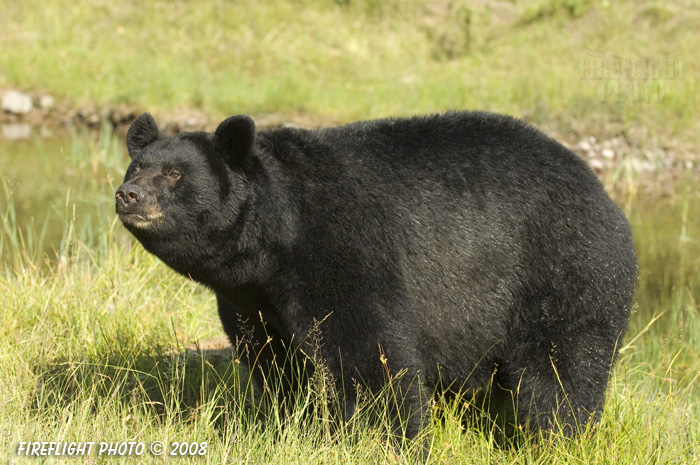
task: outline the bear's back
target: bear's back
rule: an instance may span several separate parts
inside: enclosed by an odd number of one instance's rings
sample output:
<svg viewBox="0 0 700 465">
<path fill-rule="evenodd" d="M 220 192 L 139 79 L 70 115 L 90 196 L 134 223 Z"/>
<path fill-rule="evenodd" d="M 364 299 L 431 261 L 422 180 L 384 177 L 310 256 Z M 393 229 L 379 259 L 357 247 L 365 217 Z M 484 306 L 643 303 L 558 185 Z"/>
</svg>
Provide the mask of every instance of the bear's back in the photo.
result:
<svg viewBox="0 0 700 465">
<path fill-rule="evenodd" d="M 429 191 L 440 186 L 457 193 L 472 191 L 483 193 L 493 187 L 521 186 L 525 178 L 536 185 L 574 184 L 581 190 L 601 191 L 600 183 L 585 162 L 560 144 L 526 123 L 513 117 L 483 112 L 450 112 L 409 118 L 391 118 L 357 122 L 341 126 L 316 130 L 283 129 L 263 132 L 274 146 L 291 143 L 298 149 L 293 156 L 293 169 L 301 170 L 302 177 L 307 175 L 316 182 L 335 182 L 350 178 L 359 179 L 368 189 L 388 185 L 391 190 L 402 189 Z M 281 150 L 283 158 L 290 154 Z"/>
</svg>

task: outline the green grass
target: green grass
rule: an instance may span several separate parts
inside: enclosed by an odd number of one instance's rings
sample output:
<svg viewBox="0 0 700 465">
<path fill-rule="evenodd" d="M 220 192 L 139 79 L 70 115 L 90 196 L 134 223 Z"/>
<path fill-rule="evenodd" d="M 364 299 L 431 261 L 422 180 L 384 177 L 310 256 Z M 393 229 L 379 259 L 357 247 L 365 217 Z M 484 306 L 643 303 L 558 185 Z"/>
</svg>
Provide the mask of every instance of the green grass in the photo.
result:
<svg viewBox="0 0 700 465">
<path fill-rule="evenodd" d="M 111 194 L 126 160 L 122 146 L 106 131 L 98 135 L 76 134 L 62 146 L 64 171 L 86 174 L 72 178 L 75 195 L 85 200 L 75 204 L 73 194 L 56 198 L 50 214 L 64 225 L 61 245 L 52 252 L 41 242 L 43 223 L 37 220 L 34 228 L 13 222 L 14 192 L 4 192 L 0 249 L 4 268 L 0 275 L 0 426 L 3 456 L 15 463 L 54 463 L 63 462 L 14 456 L 19 441 L 133 441 L 137 442 L 170 441 L 207 442 L 206 456 L 180 459 L 183 463 L 240 463 L 323 464 L 412 463 L 410 452 L 399 457 L 384 441 L 381 428 L 367 427 L 363 416 L 343 425 L 332 422 L 329 408 L 317 409 L 308 418 L 299 411 L 285 418 L 273 404 L 256 411 L 248 398 L 265 394 L 252 390 L 236 359 L 208 350 L 192 350 L 193 345 L 222 335 L 211 292 L 175 274 L 135 243 L 113 216 Z M 700 318 L 697 298 L 700 294 L 700 216 L 696 184 L 680 181 L 667 196 L 627 188 L 615 178 L 616 199 L 624 206 L 634 228 L 641 268 L 634 313 L 619 363 L 612 376 L 604 415 L 598 428 L 573 441 L 557 435 L 526 442 L 519 448 L 497 446 L 498 431 L 490 424 L 470 425 L 464 414 L 479 408 L 459 402 L 437 402 L 434 418 L 435 435 L 431 453 L 436 463 L 511 464 L 616 464 L 697 463 L 700 458 L 700 386 Z M 328 398 L 322 382 L 316 381 L 300 400 L 302 406 Z M 106 463 L 116 458 L 77 458 L 71 463 Z M 40 179 L 53 169 L 49 162 L 32 174 Z M 80 225 L 81 210 L 91 217 Z M 146 449 L 146 463 L 157 461 Z M 119 463 L 140 463 L 136 456 Z M 34 145 L 38 154 L 49 149 Z"/>
<path fill-rule="evenodd" d="M 466 108 L 498 111 L 517 115 L 539 124 L 554 125 L 566 131 L 616 133 L 635 125 L 653 129 L 654 135 L 697 141 L 698 78 L 700 69 L 694 45 L 700 41 L 700 4 L 694 1 L 572 0 L 505 1 L 389 0 L 305 0 L 260 2 L 255 0 L 186 2 L 157 0 L 153 2 L 93 0 L 79 5 L 58 0 L 0 0 L 0 86 L 49 91 L 80 104 L 128 103 L 156 113 L 192 106 L 219 116 L 238 113 L 287 115 L 323 124 L 382 116 Z M 613 57 L 619 57 L 634 68 L 648 69 L 645 59 L 668 59 L 678 68 L 674 74 L 597 79 L 587 70 L 603 66 L 614 70 Z"/>
</svg>

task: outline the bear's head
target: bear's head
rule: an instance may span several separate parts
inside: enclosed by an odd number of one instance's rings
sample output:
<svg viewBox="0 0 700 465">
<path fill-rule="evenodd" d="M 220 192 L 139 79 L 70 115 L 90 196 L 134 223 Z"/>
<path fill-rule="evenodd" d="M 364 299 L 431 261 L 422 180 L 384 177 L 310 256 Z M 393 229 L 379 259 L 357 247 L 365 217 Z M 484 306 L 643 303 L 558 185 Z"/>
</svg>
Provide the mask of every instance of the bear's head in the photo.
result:
<svg viewBox="0 0 700 465">
<path fill-rule="evenodd" d="M 132 160 L 122 184 L 116 191 L 116 212 L 124 225 L 148 249 L 159 255 L 154 249 L 157 245 L 177 238 L 178 242 L 189 241 L 189 247 L 197 247 L 197 241 L 231 228 L 249 196 L 249 183 L 246 173 L 254 162 L 252 154 L 255 138 L 255 124 L 250 117 L 242 115 L 232 116 L 221 123 L 214 134 L 202 133 L 183 133 L 173 137 L 162 137 L 152 115 L 146 113 L 139 116 L 130 126 L 127 136 L 127 149 Z"/>
</svg>

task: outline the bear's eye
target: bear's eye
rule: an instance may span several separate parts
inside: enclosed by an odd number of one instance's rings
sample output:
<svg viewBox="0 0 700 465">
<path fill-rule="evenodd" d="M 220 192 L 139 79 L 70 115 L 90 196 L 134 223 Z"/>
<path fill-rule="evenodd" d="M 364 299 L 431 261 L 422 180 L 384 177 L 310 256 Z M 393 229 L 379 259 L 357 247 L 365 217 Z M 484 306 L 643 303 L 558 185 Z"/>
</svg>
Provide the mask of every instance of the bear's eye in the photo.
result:
<svg viewBox="0 0 700 465">
<path fill-rule="evenodd" d="M 177 170 L 171 170 L 168 174 L 169 177 L 174 180 L 179 180 L 182 176 L 181 172 Z"/>
<path fill-rule="evenodd" d="M 140 171 L 140 167 L 138 166 L 134 166 L 131 171 L 132 176 L 133 175 L 139 172 L 137 171 Z"/>
</svg>

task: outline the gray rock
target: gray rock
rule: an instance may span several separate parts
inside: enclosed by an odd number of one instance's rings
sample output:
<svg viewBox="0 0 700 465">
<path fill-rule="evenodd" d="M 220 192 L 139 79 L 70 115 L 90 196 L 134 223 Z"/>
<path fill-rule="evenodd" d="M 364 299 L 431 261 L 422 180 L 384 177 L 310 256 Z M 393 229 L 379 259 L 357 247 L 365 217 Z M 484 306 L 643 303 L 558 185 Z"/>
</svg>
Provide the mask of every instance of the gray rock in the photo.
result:
<svg viewBox="0 0 700 465">
<path fill-rule="evenodd" d="M 14 90 L 10 90 L 3 96 L 0 106 L 4 111 L 14 114 L 26 114 L 30 112 L 33 106 L 31 97 L 23 93 Z"/>
</svg>

